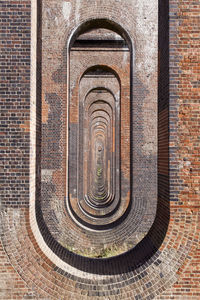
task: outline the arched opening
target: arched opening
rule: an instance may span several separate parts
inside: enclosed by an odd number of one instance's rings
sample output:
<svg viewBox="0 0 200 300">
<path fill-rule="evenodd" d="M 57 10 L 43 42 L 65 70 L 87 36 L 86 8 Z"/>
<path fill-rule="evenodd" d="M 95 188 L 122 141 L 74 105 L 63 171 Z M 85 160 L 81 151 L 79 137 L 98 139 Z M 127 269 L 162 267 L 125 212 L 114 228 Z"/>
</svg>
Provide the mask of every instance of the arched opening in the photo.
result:
<svg viewBox="0 0 200 300">
<path fill-rule="evenodd" d="M 76 38 L 72 37 L 69 50 L 69 81 L 68 118 L 68 171 L 68 194 L 66 198 L 68 210 L 79 224 L 95 230 L 110 230 L 124 219 L 131 206 L 131 178 L 132 174 L 131 157 L 131 85 L 131 54 L 127 39 L 124 39 L 118 28 L 113 27 L 107 20 L 96 20 L 85 24 L 81 30 L 77 30 L 75 34 Z M 114 64 L 110 58 L 115 55 L 118 59 L 119 68 Z M 87 66 L 85 71 L 82 65 Z M 96 238 L 97 245 L 99 237 Z M 101 148 L 102 152 L 97 150 Z"/>
<path fill-rule="evenodd" d="M 66 144 L 66 151 L 62 158 L 62 178 L 58 172 L 45 172 L 48 181 L 51 175 L 55 181 L 59 179 L 61 188 L 66 185 L 66 193 L 54 193 L 52 184 L 52 194 L 48 193 L 48 204 L 55 196 L 53 218 L 49 218 L 49 211 L 45 211 L 46 207 L 37 202 L 37 221 L 45 241 L 50 248 L 64 261 L 76 267 L 80 265 L 82 270 L 109 274 L 111 271 L 109 266 L 105 268 L 104 258 L 112 257 L 111 266 L 117 259 L 117 255 L 122 254 L 123 268 L 120 263 L 120 269 L 129 268 L 128 261 L 132 260 L 134 267 L 155 250 L 153 245 L 142 255 L 138 253 L 145 243 L 149 243 L 148 233 L 155 218 L 156 210 L 155 186 L 149 181 L 147 186 L 141 185 L 142 179 L 140 173 L 134 172 L 134 165 L 141 165 L 141 169 L 144 175 L 144 170 L 155 175 L 148 166 L 152 163 L 150 159 L 140 155 L 140 139 L 136 138 L 141 129 L 141 123 L 137 123 L 137 117 L 142 123 L 141 102 L 141 95 L 137 100 L 137 93 L 141 92 L 142 87 L 133 75 L 134 71 L 132 43 L 126 32 L 109 20 L 92 20 L 80 25 L 68 43 L 69 48 L 64 50 L 65 71 L 59 70 L 54 73 L 53 78 L 57 84 L 58 76 L 65 79 L 63 91 L 65 112 L 62 133 L 64 149 Z M 54 94 L 47 100 L 52 106 L 52 116 L 55 109 L 53 100 Z M 100 259 L 95 262 L 95 271 L 92 266 L 93 262 L 87 256 Z M 83 267 L 79 260 L 87 262 L 87 268 Z M 111 272 L 115 273 L 122 272 L 117 268 Z M 154 197 L 148 198 L 154 188 Z M 68 179 L 64 182 L 64 170 Z M 88 248 L 93 250 L 88 252 Z M 147 183 L 148 176 L 145 179 Z"/>
</svg>

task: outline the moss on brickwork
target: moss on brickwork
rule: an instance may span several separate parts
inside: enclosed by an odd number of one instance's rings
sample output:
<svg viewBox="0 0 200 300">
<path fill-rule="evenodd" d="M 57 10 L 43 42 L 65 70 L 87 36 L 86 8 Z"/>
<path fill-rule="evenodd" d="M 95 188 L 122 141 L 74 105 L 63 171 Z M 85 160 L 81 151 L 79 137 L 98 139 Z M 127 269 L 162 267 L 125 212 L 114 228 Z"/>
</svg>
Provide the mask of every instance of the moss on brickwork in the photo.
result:
<svg viewBox="0 0 200 300">
<path fill-rule="evenodd" d="M 133 247 L 134 246 L 130 243 L 126 243 L 119 245 L 115 244 L 107 246 L 105 245 L 104 247 L 97 249 L 92 248 L 78 249 L 75 247 L 67 245 L 66 244 L 62 246 L 64 247 L 70 251 L 82 256 L 93 258 L 108 258 L 119 255 L 127 251 Z"/>
</svg>

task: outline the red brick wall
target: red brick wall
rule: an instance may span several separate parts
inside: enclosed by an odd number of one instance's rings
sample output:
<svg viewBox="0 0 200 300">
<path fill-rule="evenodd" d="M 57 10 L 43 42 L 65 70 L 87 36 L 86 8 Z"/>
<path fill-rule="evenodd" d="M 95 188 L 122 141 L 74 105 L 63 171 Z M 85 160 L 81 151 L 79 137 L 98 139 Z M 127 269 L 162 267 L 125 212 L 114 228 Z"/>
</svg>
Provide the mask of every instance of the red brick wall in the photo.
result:
<svg viewBox="0 0 200 300">
<path fill-rule="evenodd" d="M 132 251 L 105 261 L 85 259 L 64 251 L 50 234 L 47 227 L 39 227 L 49 248 L 44 249 L 42 237 L 33 227 L 33 215 L 29 214 L 29 175 L 29 152 L 30 138 L 29 131 L 34 129 L 29 125 L 30 117 L 30 30 L 31 14 L 30 1 L 16 1 L 9 0 L 1 2 L 1 29 L 2 33 L 1 44 L 2 48 L 1 65 L 1 160 L 4 164 L 1 168 L 1 237 L 2 245 L 0 249 L 0 299 L 97 299 L 101 300 L 110 299 L 200 299 L 199 281 L 200 277 L 199 220 L 199 133 L 199 67 L 198 63 L 200 54 L 199 24 L 200 6 L 198 1 L 170 0 L 168 12 L 168 1 L 159 1 L 159 28 L 158 32 L 159 46 L 158 93 L 158 202 L 156 218 L 149 233 Z M 45 0 L 40 11 L 45 16 L 41 23 L 42 27 L 43 49 L 47 49 L 46 60 L 41 64 L 41 49 L 38 47 L 38 106 L 37 165 L 40 161 L 41 132 L 40 123 L 40 104 L 42 99 L 43 137 L 51 142 L 51 134 L 56 133 L 54 144 L 55 150 L 50 158 L 41 162 L 47 165 L 44 169 L 61 168 L 59 149 L 63 149 L 59 139 L 64 137 L 60 132 L 64 99 L 66 95 L 66 74 L 63 70 L 61 50 L 68 36 L 67 28 L 73 28 L 91 15 L 98 17 L 109 16 L 128 28 L 130 33 L 134 33 L 136 50 L 135 65 L 137 69 L 134 79 L 135 88 L 133 100 L 139 105 L 135 107 L 135 112 L 143 112 L 150 117 L 143 120 L 137 118 L 137 114 L 133 115 L 138 125 L 134 134 L 134 138 L 139 138 L 141 121 L 144 121 L 144 131 L 146 138 L 155 136 L 153 124 L 156 101 L 152 100 L 157 83 L 155 74 L 147 63 L 144 69 L 144 61 L 149 62 L 150 52 L 147 53 L 147 45 L 151 43 L 152 37 L 146 38 L 144 27 L 153 28 L 155 17 L 155 7 L 145 1 L 120 2 L 116 1 L 97 1 L 91 10 L 91 1 L 84 0 L 78 8 L 73 0 L 62 7 L 60 2 Z M 53 194 L 59 199 L 63 192 L 63 173 L 54 169 L 53 180 L 59 187 L 57 191 L 47 184 L 45 192 L 50 198 Z M 49 203 L 52 214 L 57 208 L 59 220 L 63 218 L 63 204 L 58 201 Z M 42 223 L 41 204 L 38 200 L 38 220 Z M 62 24 L 57 16 L 63 10 L 66 19 Z M 53 177 L 51 171 L 41 174 L 45 180 Z M 51 228 L 60 240 L 60 232 Z M 69 227 L 63 227 L 63 234 L 67 234 Z M 54 255 L 60 248 L 60 259 Z M 45 132 L 48 120 L 53 121 Z M 60 29 L 53 35 L 55 25 Z M 63 80 L 62 86 L 58 86 L 58 80 Z M 42 95 L 40 95 L 40 83 L 42 83 Z M 40 183 L 40 171 L 36 183 Z M 40 70 L 43 74 L 40 82 Z M 151 60 L 155 63 L 156 57 Z M 46 98 L 44 91 L 48 92 Z M 69 13 L 70 3 L 72 7 Z M 76 236 L 76 230 L 72 234 Z"/>
<path fill-rule="evenodd" d="M 0 42 L 1 51 L 0 58 L 0 100 L 1 111 L 0 124 L 0 157 L 1 161 L 0 172 L 0 199 L 2 212 L 5 212 L 7 207 L 20 208 L 27 207 L 29 200 L 29 147 L 30 91 L 30 41 L 31 11 L 30 7 L 31 1 L 26 0 L 24 1 L 1 1 L 0 8 L 0 28 L 1 35 Z M 0 299 L 27 299 L 25 298 L 35 299 L 36 295 L 32 288 L 27 286 L 26 282 L 22 279 L 20 274 L 15 270 L 1 241 L 0 246 Z"/>
<path fill-rule="evenodd" d="M 169 59 L 170 65 L 169 84 L 170 98 L 169 96 L 170 160 L 170 194 L 172 202 L 171 207 L 171 215 L 172 225 L 169 229 L 170 236 L 179 237 L 180 241 L 173 245 L 175 249 L 179 248 L 184 242 L 188 238 L 188 246 L 190 250 L 187 257 L 178 272 L 179 277 L 177 278 L 176 283 L 163 294 L 160 299 L 200 299 L 200 292 L 199 283 L 200 277 L 199 236 L 199 202 L 200 198 L 199 183 L 199 139 L 198 135 L 200 122 L 199 111 L 199 92 L 200 88 L 199 75 L 199 69 L 200 41 L 199 36 L 200 28 L 199 24 L 200 5 L 198 1 L 170 1 L 169 11 L 170 13 L 169 29 Z"/>
</svg>

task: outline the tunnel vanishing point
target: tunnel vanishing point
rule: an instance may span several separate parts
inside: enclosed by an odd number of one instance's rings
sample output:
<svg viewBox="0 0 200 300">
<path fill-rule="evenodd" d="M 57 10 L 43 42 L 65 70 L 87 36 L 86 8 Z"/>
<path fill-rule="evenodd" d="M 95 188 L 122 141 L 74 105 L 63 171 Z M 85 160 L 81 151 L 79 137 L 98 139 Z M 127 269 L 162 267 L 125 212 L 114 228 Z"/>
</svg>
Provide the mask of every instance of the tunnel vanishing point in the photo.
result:
<svg viewBox="0 0 200 300">
<path fill-rule="evenodd" d="M 199 247 L 199 125 L 199 21 L 200 5 L 198 1 L 168 0 L 67 0 L 2 0 L 1 5 L 1 96 L 1 160 L 4 164 L 1 168 L 0 261 L 0 299 L 79 300 L 200 299 Z"/>
</svg>

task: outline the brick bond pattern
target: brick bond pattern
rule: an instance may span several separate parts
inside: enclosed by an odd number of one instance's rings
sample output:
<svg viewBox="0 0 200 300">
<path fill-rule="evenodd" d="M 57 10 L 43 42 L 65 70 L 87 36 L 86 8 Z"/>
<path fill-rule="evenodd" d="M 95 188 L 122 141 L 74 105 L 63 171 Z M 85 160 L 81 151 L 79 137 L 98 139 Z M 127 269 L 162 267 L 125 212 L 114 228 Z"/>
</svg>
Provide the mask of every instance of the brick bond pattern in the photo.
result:
<svg viewBox="0 0 200 300">
<path fill-rule="evenodd" d="M 39 194 L 36 201 L 41 207 L 42 215 L 38 212 L 38 220 L 49 245 L 51 241 L 57 254 L 62 253 L 63 249 L 58 246 L 57 242 L 70 249 L 74 248 L 83 249 L 86 253 L 91 247 L 98 250 L 105 244 L 109 246 L 115 243 L 125 243 L 125 247 L 137 244 L 149 230 L 154 219 L 156 210 L 156 130 L 157 126 L 156 117 L 156 84 L 150 87 L 151 80 L 156 83 L 156 60 L 157 52 L 155 47 L 157 32 L 152 36 L 155 40 L 152 51 L 152 56 L 149 60 L 148 65 L 153 67 L 153 73 L 148 69 L 152 79 L 148 78 L 148 87 L 145 88 L 144 82 L 147 78 L 141 78 L 142 72 L 138 70 L 137 65 L 134 66 L 133 105 L 133 140 L 135 140 L 133 152 L 134 199 L 132 211 L 122 224 L 112 230 L 97 233 L 78 228 L 65 212 L 65 198 L 66 166 L 65 153 L 67 120 L 66 115 L 66 83 L 67 79 L 66 68 L 68 62 L 66 55 L 67 51 L 66 46 L 67 36 L 74 27 L 73 23 L 66 28 L 66 21 L 63 17 L 63 6 L 47 2 L 43 2 L 42 18 L 43 22 L 41 29 L 42 33 L 42 92 L 41 165 L 41 199 Z M 125 197 L 130 194 L 129 187 L 125 188 L 126 181 L 128 181 L 129 172 L 127 172 L 129 165 L 128 160 L 129 136 L 128 123 L 129 115 L 126 104 L 129 100 L 130 86 L 128 73 L 130 69 L 128 53 L 110 50 L 106 52 L 101 50 L 101 55 L 93 50 L 92 54 L 88 51 L 70 51 L 70 121 L 70 139 L 69 147 L 74 146 L 68 151 L 71 153 L 69 170 L 72 187 L 69 191 L 70 196 L 77 187 L 72 184 L 77 181 L 76 166 L 77 159 L 75 155 L 78 146 L 77 137 L 77 119 L 79 86 L 78 82 L 80 77 L 88 67 L 98 64 L 112 67 L 120 77 L 122 89 L 121 93 L 122 103 L 121 111 L 122 119 L 121 142 L 121 163 L 123 175 L 121 180 Z M 55 14 L 55 8 L 62 13 L 58 15 L 58 27 L 54 26 L 51 20 L 51 13 Z M 83 9 L 78 24 L 94 16 Z M 138 51 L 134 50 L 135 59 L 144 64 L 147 63 Z M 132 40 L 136 40 L 138 33 L 134 28 L 130 29 Z M 117 21 L 118 12 L 115 11 L 112 18 Z M 56 241 L 56 243 L 47 235 L 48 230 Z M 105 14 L 99 15 L 98 8 L 96 16 L 104 18 Z M 144 184 L 142 190 L 139 182 L 144 179 Z M 144 114 L 149 114 L 148 123 L 146 119 Z M 54 40 L 54 36 L 58 36 L 59 40 Z M 109 17 L 109 12 L 104 11 Z M 148 37 L 147 32 L 144 39 Z M 123 19 L 121 24 L 125 24 Z M 142 107 L 146 107 L 145 112 Z M 140 151 L 141 147 L 145 150 Z"/>
<path fill-rule="evenodd" d="M 2 248 L 0 248 L 1 266 L 1 299 L 131 299 L 200 299 L 199 280 L 199 168 L 198 145 L 199 116 L 198 111 L 199 69 L 197 65 L 199 54 L 199 21 L 200 7 L 197 1 L 170 1 L 169 10 L 169 47 L 167 36 L 167 27 L 168 7 L 167 2 L 160 1 L 159 22 L 159 81 L 158 90 L 159 98 L 158 117 L 159 123 L 158 206 L 155 222 L 148 235 L 135 249 L 119 257 L 97 263 L 98 267 L 85 273 L 80 270 L 87 271 L 90 261 L 82 259 L 78 261 L 76 272 L 64 271 L 51 261 L 52 254 L 42 252 L 31 230 L 28 204 L 29 200 L 29 155 L 30 129 L 29 125 L 30 115 L 30 1 L 2 1 L 3 38 L 1 42 L 3 52 L 1 73 L 2 79 L 2 113 L 1 124 L 2 146 L 1 153 L 4 164 L 2 198 L 1 229 Z M 133 15 L 129 1 L 122 8 L 119 3 L 96 1 L 92 12 L 86 0 L 80 8 L 80 19 L 76 20 L 77 13 L 73 8 L 69 26 L 74 27 L 75 23 L 92 15 L 97 17 L 101 15 L 115 18 L 123 24 L 128 23 L 132 29 Z M 55 118 L 62 110 L 59 101 L 60 89 L 54 85 L 50 90 L 48 79 L 42 81 L 48 85 L 49 97 L 43 100 L 43 112 L 52 103 L 52 99 L 56 100 L 56 114 L 51 116 L 51 111 L 42 114 L 42 118 Z M 59 133 L 60 119 L 55 119 L 55 128 L 48 127 L 49 133 L 55 130 Z M 168 116 L 169 118 L 169 177 L 167 160 L 168 154 Z M 74 265 L 77 257 L 69 254 L 69 259 Z M 48 77 L 48 69 L 42 69 L 43 74 Z M 48 10 L 51 21 L 53 19 L 52 10 Z M 56 159 L 59 166 L 59 156 L 55 155 L 52 159 Z M 51 1 L 51 5 L 56 9 L 56 1 Z M 139 90 L 141 82 L 134 89 Z M 42 175 L 47 177 L 52 175 L 48 173 Z M 50 5 L 47 1 L 43 5 Z M 170 193 L 168 196 L 168 184 Z"/>
</svg>

